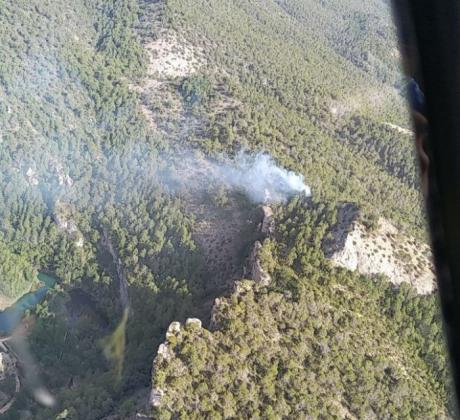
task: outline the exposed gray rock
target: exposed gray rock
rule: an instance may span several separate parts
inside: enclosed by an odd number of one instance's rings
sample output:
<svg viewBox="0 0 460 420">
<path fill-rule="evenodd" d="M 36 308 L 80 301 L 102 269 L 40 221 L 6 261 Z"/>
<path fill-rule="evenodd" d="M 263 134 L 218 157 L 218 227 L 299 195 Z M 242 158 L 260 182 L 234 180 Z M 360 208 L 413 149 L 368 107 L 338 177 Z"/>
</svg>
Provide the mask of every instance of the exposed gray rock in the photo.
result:
<svg viewBox="0 0 460 420">
<path fill-rule="evenodd" d="M 73 179 L 65 172 L 63 164 L 59 162 L 57 162 L 56 164 L 55 162 L 55 167 L 58 178 L 58 182 L 60 186 L 65 186 L 69 187 L 69 188 L 73 186 Z"/>
<path fill-rule="evenodd" d="M 369 276 L 383 275 L 393 284 L 398 285 L 404 282 L 411 284 L 419 294 L 430 294 L 436 289 L 436 283 L 431 253 L 429 246 L 416 240 L 401 232 L 389 222 L 382 218 L 378 220 L 374 229 L 369 229 L 362 223 L 358 221 L 358 215 L 352 205 L 344 205 L 339 210 L 337 223 L 322 243 L 325 256 L 331 260 L 334 265 L 346 268 Z"/>
<path fill-rule="evenodd" d="M 219 298 L 215 298 L 213 306 L 211 312 L 209 328 L 212 332 L 217 326 L 218 320 L 219 306 L 223 303 L 223 299 Z"/>
<path fill-rule="evenodd" d="M 75 245 L 80 248 L 83 247 L 84 243 L 84 239 L 82 235 L 80 235 L 75 241 Z"/>
<path fill-rule="evenodd" d="M 270 284 L 272 279 L 270 275 L 263 269 L 260 262 L 259 255 L 262 245 L 259 241 L 256 241 L 253 249 L 249 258 L 249 272 L 252 279 L 257 283 L 266 286 Z"/>
<path fill-rule="evenodd" d="M 180 322 L 175 321 L 170 324 L 166 333 L 166 337 L 167 339 L 173 336 L 177 336 L 181 331 L 181 326 Z"/>
<path fill-rule="evenodd" d="M 275 227 L 275 223 L 273 210 L 268 206 L 262 206 L 263 215 L 263 219 L 261 228 L 261 232 L 266 235 L 269 236 L 273 234 Z"/>
<path fill-rule="evenodd" d="M 161 344 L 158 348 L 157 354 L 153 361 L 153 366 L 152 371 L 154 372 L 156 369 L 158 364 L 164 361 L 169 361 L 173 355 L 173 353 L 167 342 Z M 153 407 L 160 407 L 165 391 L 157 387 L 153 387 L 150 393 L 149 403 Z M 180 324 L 177 322 L 173 322 L 168 329 L 166 336 L 168 337 L 168 332 L 171 337 L 172 331 L 180 331 Z M 178 328 L 177 325 L 172 324 L 178 324 Z"/>
<path fill-rule="evenodd" d="M 353 228 L 355 222 L 358 218 L 359 214 L 358 208 L 354 204 L 346 203 L 339 206 L 337 210 L 337 222 L 331 232 L 327 235 L 322 244 L 324 253 L 327 258 L 331 258 L 336 253 L 342 250 L 350 232 Z"/>
<path fill-rule="evenodd" d="M 32 168 L 30 166 L 26 172 L 27 178 L 28 176 L 28 181 L 31 186 L 37 186 L 39 183 L 38 177 L 36 171 Z"/>
<path fill-rule="evenodd" d="M 171 356 L 171 352 L 169 348 L 167 343 L 161 343 L 159 347 L 157 353 L 157 357 L 167 360 L 169 360 Z"/>
<path fill-rule="evenodd" d="M 76 247 L 83 247 L 84 243 L 84 238 L 82 234 L 78 228 L 73 218 L 72 219 L 71 211 L 68 205 L 57 200 L 55 204 L 54 218 L 58 228 L 66 232 L 73 241 L 74 239 Z"/>
<path fill-rule="evenodd" d="M 154 407 L 160 407 L 161 405 L 162 399 L 164 395 L 164 391 L 162 389 L 156 388 L 152 388 L 150 396 L 150 404 Z"/>
</svg>

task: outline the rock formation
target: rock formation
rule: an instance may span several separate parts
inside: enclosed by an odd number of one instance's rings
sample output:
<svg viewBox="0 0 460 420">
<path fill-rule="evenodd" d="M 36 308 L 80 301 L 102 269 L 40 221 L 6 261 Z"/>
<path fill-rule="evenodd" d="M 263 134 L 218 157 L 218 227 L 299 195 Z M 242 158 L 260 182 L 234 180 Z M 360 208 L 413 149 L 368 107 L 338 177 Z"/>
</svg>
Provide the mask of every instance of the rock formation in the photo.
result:
<svg viewBox="0 0 460 420">
<path fill-rule="evenodd" d="M 26 172 L 26 176 L 28 177 L 28 181 L 31 186 L 37 186 L 39 183 L 38 177 L 36 171 L 31 167 L 30 166 Z"/>
<path fill-rule="evenodd" d="M 58 180 L 59 185 L 61 186 L 72 187 L 74 182 L 73 180 L 65 171 L 63 164 L 59 162 L 55 162 L 55 169 L 57 174 Z"/>
<path fill-rule="evenodd" d="M 178 335 L 181 331 L 181 326 L 180 322 L 172 322 L 168 328 L 168 329 L 166 333 L 166 338 L 169 339 L 170 337 Z"/>
<path fill-rule="evenodd" d="M 275 227 L 275 222 L 273 210 L 268 206 L 262 206 L 263 215 L 263 219 L 260 231 L 267 236 L 271 236 L 273 234 Z"/>
<path fill-rule="evenodd" d="M 160 389 L 156 388 L 152 388 L 150 395 L 150 403 L 152 407 L 160 407 L 161 405 L 162 398 L 164 395 L 164 391 Z"/>
<path fill-rule="evenodd" d="M 250 255 L 248 263 L 250 276 L 255 282 L 264 286 L 268 286 L 271 282 L 271 276 L 263 268 L 260 261 L 260 252 L 262 248 L 262 244 L 257 240 Z"/>
<path fill-rule="evenodd" d="M 209 327 L 209 330 L 212 331 L 216 328 L 219 320 L 219 313 L 220 313 L 219 309 L 220 305 L 225 301 L 221 298 L 216 298 L 212 307 L 211 311 Z"/>
<path fill-rule="evenodd" d="M 177 338 L 184 330 L 180 322 L 172 322 L 169 326 L 166 335 L 166 341 L 159 346 L 156 357 L 153 362 L 153 370 L 154 372 L 158 364 L 164 361 L 169 361 L 173 355 L 173 351 L 171 347 L 170 341 L 173 337 Z M 162 399 L 167 391 L 158 387 L 153 387 L 150 393 L 150 397 L 149 402 L 152 407 L 160 407 L 162 403 Z M 188 318 L 185 323 L 185 330 L 201 330 L 202 326 L 202 321 L 197 318 Z"/>
<path fill-rule="evenodd" d="M 337 223 L 329 233 L 323 242 L 323 249 L 325 256 L 331 260 L 334 265 L 346 268 L 352 271 L 357 271 L 366 275 L 383 275 L 388 278 L 390 282 L 396 285 L 406 282 L 412 285 L 419 294 L 428 294 L 434 291 L 436 287 L 435 277 L 430 248 L 425 244 L 417 241 L 401 232 L 387 220 L 381 218 L 377 221 L 375 229 L 368 229 L 359 219 L 357 210 L 353 205 L 345 204 L 339 208 Z"/>
<path fill-rule="evenodd" d="M 81 248 L 84 244 L 84 239 L 82 234 L 78 228 L 71 214 L 71 210 L 67 204 L 63 203 L 58 200 L 55 204 L 54 217 L 56 223 L 58 228 L 66 232 L 72 240 L 74 240 L 76 246 Z"/>
</svg>

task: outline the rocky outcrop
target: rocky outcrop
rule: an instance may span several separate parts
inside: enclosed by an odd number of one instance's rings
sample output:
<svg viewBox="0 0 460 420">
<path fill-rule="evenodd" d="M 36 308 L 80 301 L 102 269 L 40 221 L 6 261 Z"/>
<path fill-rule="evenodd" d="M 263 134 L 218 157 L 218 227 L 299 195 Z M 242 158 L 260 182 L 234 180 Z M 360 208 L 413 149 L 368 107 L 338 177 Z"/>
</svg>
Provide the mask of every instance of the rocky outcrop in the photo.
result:
<svg viewBox="0 0 460 420">
<path fill-rule="evenodd" d="M 262 249 L 262 245 L 260 241 L 256 241 L 248 258 L 244 270 L 244 277 L 250 278 L 260 285 L 266 286 L 270 284 L 272 279 L 270 275 L 262 266 L 260 259 L 260 253 Z M 275 220 L 274 213 L 271 207 L 265 205 L 261 207 L 262 213 L 262 219 L 258 229 L 265 237 L 270 237 L 275 232 Z"/>
<path fill-rule="evenodd" d="M 324 239 L 322 244 L 324 253 L 327 258 L 332 258 L 333 255 L 343 250 L 349 234 L 358 218 L 359 214 L 358 208 L 353 204 L 346 203 L 339 206 L 337 210 L 337 223 Z"/>
<path fill-rule="evenodd" d="M 161 406 L 162 399 L 164 395 L 164 391 L 158 388 L 152 388 L 150 395 L 150 402 L 151 406 L 156 408 Z"/>
<path fill-rule="evenodd" d="M 173 353 L 170 345 L 170 341 L 172 337 L 176 337 L 181 331 L 181 324 L 178 322 L 172 322 L 169 326 L 166 335 L 166 341 L 159 346 L 158 348 L 156 357 L 154 358 L 152 372 L 156 371 L 158 365 L 165 361 L 171 360 Z M 158 387 L 152 387 L 150 394 L 149 402 L 151 406 L 156 408 L 161 406 L 163 396 L 165 395 L 165 391 Z"/>
<path fill-rule="evenodd" d="M 166 338 L 168 339 L 173 336 L 180 334 L 181 330 L 181 324 L 178 322 L 172 322 L 168 328 L 168 329 L 166 333 Z"/>
<path fill-rule="evenodd" d="M 262 266 L 260 260 L 260 252 L 262 248 L 262 244 L 257 240 L 250 255 L 248 263 L 250 277 L 257 283 L 263 286 L 268 286 L 271 282 L 271 277 L 268 272 L 265 271 Z"/>
<path fill-rule="evenodd" d="M 185 329 L 180 322 L 172 322 L 169 326 L 166 333 L 166 341 L 159 346 L 156 357 L 153 362 L 153 373 L 159 364 L 165 361 L 170 361 L 173 356 L 173 350 L 171 345 L 171 341 L 180 337 L 184 329 L 190 331 L 202 330 L 202 321 L 197 318 L 188 318 L 185 323 Z M 161 406 L 163 398 L 166 393 L 166 390 L 159 387 L 153 387 L 150 393 L 149 403 L 152 407 L 157 408 Z"/>
<path fill-rule="evenodd" d="M 433 292 L 436 287 L 434 268 L 430 249 L 427 244 L 421 243 L 399 231 L 398 229 L 385 219 L 379 219 L 373 229 L 368 228 L 358 219 L 358 215 L 355 209 L 348 204 L 339 209 L 337 223 L 323 242 L 323 249 L 325 256 L 331 260 L 334 265 L 346 268 L 369 276 L 383 275 L 393 284 L 398 285 L 404 282 L 411 284 L 419 294 L 428 294 Z"/>
<path fill-rule="evenodd" d="M 73 186 L 74 182 L 73 180 L 67 172 L 63 164 L 59 161 L 52 159 L 50 167 L 51 171 L 48 175 L 56 176 L 59 186 L 70 188 Z M 36 169 L 34 169 L 34 163 L 28 167 L 25 173 L 30 186 L 38 186 L 40 182 L 38 174 Z M 55 171 L 55 174 L 52 173 Z"/>
<path fill-rule="evenodd" d="M 84 239 L 82 234 L 78 228 L 71 214 L 71 210 L 68 205 L 63 203 L 58 200 L 55 204 L 54 218 L 58 228 L 66 232 L 72 240 L 74 240 L 76 246 L 81 248 L 84 244 Z"/>
<path fill-rule="evenodd" d="M 145 45 L 145 48 L 149 57 L 149 61 L 148 74 L 151 79 L 169 80 L 188 76 L 195 73 L 200 66 L 200 52 L 192 45 L 182 38 L 175 31 L 163 31 L 158 37 Z"/>
<path fill-rule="evenodd" d="M 215 330 L 218 324 L 219 319 L 220 307 L 224 300 L 221 298 L 216 298 L 212 307 L 211 312 L 209 327 L 211 331 Z"/>
<path fill-rule="evenodd" d="M 65 186 L 70 188 L 72 187 L 74 182 L 72 178 L 65 172 L 63 164 L 59 162 L 56 162 L 54 166 L 55 166 L 56 173 L 58 178 L 58 182 L 60 186 Z"/>
<path fill-rule="evenodd" d="M 269 236 L 270 236 L 274 233 L 275 227 L 275 222 L 273 210 L 268 206 L 262 206 L 263 216 L 262 224 L 260 229 L 263 234 Z"/>
<path fill-rule="evenodd" d="M 31 167 L 29 167 L 26 172 L 26 175 L 28 179 L 29 184 L 32 186 L 37 186 L 39 183 L 38 176 L 35 170 Z"/>
<path fill-rule="evenodd" d="M 171 352 L 169 348 L 167 343 L 161 343 L 159 347 L 157 353 L 157 357 L 160 357 L 165 360 L 169 360 L 171 356 Z"/>
</svg>

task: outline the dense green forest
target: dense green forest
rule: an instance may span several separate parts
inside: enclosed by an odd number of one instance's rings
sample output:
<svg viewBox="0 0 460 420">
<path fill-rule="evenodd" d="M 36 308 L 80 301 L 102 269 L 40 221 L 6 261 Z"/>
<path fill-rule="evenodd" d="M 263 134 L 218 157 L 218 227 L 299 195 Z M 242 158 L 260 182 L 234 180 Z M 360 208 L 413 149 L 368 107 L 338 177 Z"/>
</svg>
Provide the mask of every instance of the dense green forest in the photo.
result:
<svg viewBox="0 0 460 420">
<path fill-rule="evenodd" d="M 395 290 L 384 282 L 376 282 L 342 269 L 333 269 L 324 258 L 320 247 L 325 228 L 334 220 L 334 210 L 318 202 L 308 209 L 301 200 L 295 199 L 280 213 L 275 239 L 265 241 L 264 264 L 273 277 L 269 287 L 261 287 L 252 281 L 239 281 L 230 297 L 221 300 L 214 310 L 211 332 L 191 323 L 167 338 L 168 354 L 158 357 L 154 370 L 153 381 L 154 389 L 163 394 L 160 407 L 155 410 L 155 418 L 257 418 L 270 419 L 299 417 L 308 418 L 444 418 L 448 401 L 446 357 L 436 300 L 417 296 L 407 285 Z"/>
<path fill-rule="evenodd" d="M 368 211 L 387 216 L 419 236 L 423 235 L 424 219 L 421 214 L 412 147 L 407 136 L 402 136 L 396 131 L 390 132 L 387 122 L 407 128 L 408 118 L 403 98 L 403 81 L 399 70 L 395 36 L 387 3 L 377 0 L 370 3 L 329 1 L 257 1 L 218 2 L 170 0 L 166 4 L 166 13 L 171 26 L 183 33 L 190 42 L 206 51 L 207 63 L 203 70 L 213 79 L 216 87 L 225 86 L 223 93 L 238 100 L 242 106 L 216 115 L 211 121 L 214 126 L 200 142 L 211 151 L 232 150 L 242 147 L 269 150 L 281 164 L 303 173 L 317 195 L 328 201 L 348 201 L 357 203 Z M 365 133 L 367 137 L 360 142 L 355 139 Z M 363 54 L 373 55 L 373 59 L 364 60 Z M 201 126 L 196 135 L 203 137 Z M 225 72 L 215 71 L 223 67 Z"/>
<path fill-rule="evenodd" d="M 53 272 L 61 283 L 42 306 L 30 339 L 33 353 L 38 357 L 45 381 L 58 396 L 60 411 L 68 408 L 75 418 L 100 418 L 123 406 L 123 397 L 150 385 L 150 367 L 155 348 L 171 319 L 183 319 L 185 313 L 204 313 L 203 296 L 208 294 L 203 274 L 206 270 L 190 236 L 191 218 L 185 214 L 179 199 L 165 192 L 153 174 L 167 164 L 158 159 L 158 152 L 169 146 L 147 131 L 146 124 L 137 108 L 137 95 L 127 86 L 143 72 L 144 55 L 134 31 L 137 18 L 135 1 L 47 3 L 5 2 L 1 12 L 2 30 L 2 76 L 1 93 L 2 113 L 1 184 L 2 288 L 7 296 L 32 285 L 37 271 Z M 104 360 L 101 341 L 114 329 L 122 314 L 116 273 L 107 250 L 101 243 L 105 229 L 122 262 L 130 288 L 132 312 L 128 327 L 129 336 L 123 381 L 115 385 L 111 366 Z M 52 414 L 32 403 L 25 391 L 8 414 L 16 418 L 25 407 L 37 418 L 49 419 Z M 79 247 L 66 226 L 71 222 L 76 224 L 85 241 Z"/>
<path fill-rule="evenodd" d="M 213 1 L 195 0 L 89 0 L 41 2 L 34 0 L 0 0 L 0 295 L 8 303 L 38 286 L 37 272 L 51 273 L 59 281 L 33 313 L 34 322 L 27 337 L 45 383 L 56 397 L 57 406 L 43 409 L 24 386 L 4 419 L 126 419 L 140 411 L 156 418 L 203 416 L 271 418 L 306 414 L 344 417 L 343 409 L 358 417 L 368 414 L 418 417 L 423 407 L 429 418 L 445 415 L 450 392 L 435 296 L 420 297 L 407 288 L 395 290 L 383 281 L 376 282 L 329 266 L 321 251 L 321 242 L 333 220 L 337 202 L 356 202 L 366 217 L 383 216 L 423 241 L 425 234 L 411 140 L 392 126 L 409 127 L 393 29 L 387 2 L 376 0 L 362 4 L 353 0 L 261 0 Z M 233 294 L 227 268 L 206 256 L 200 230 L 208 221 L 236 219 L 245 225 L 232 264 L 242 269 L 256 233 L 258 206 L 241 194 L 206 181 L 202 192 L 189 185 L 177 187 L 166 174 L 184 171 L 182 154 L 219 160 L 243 150 L 269 152 L 280 165 L 303 175 L 316 197 L 311 208 L 298 198 L 278 208 L 276 235 L 264 243 L 263 263 L 272 274 L 274 284 L 264 289 L 244 281 Z M 172 31 L 201 53 L 198 72 L 169 81 L 152 94 L 147 94 L 150 57 L 145 45 L 159 39 L 165 31 Z M 175 358 L 153 372 L 153 386 L 165 387 L 167 407 L 154 412 L 146 405 L 152 384 L 152 362 L 171 322 L 198 316 L 208 327 L 213 299 L 226 295 L 213 332 L 185 330 L 174 344 Z M 126 283 L 130 307 L 121 377 L 116 376 L 116 366 L 104 357 L 104 345 L 124 315 L 119 283 Z M 222 254 L 227 250 L 224 238 L 214 246 Z M 279 340 L 267 351 L 267 341 Z"/>
</svg>

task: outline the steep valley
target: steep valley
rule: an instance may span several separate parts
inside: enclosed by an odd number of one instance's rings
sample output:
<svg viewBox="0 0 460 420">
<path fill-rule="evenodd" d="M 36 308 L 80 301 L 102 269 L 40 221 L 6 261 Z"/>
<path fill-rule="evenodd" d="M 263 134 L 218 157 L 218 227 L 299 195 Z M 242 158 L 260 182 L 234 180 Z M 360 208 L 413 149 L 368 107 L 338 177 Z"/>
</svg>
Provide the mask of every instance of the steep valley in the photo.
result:
<svg viewBox="0 0 460 420">
<path fill-rule="evenodd" d="M 450 418 L 453 413 L 448 365 L 412 145 L 394 33 L 387 1 L 259 0 L 87 0 L 47 2 L 6 0 L 0 19 L 0 131 L 0 301 L 11 302 L 30 289 L 36 271 L 52 273 L 58 282 L 31 312 L 27 339 L 43 384 L 56 397 L 56 404 L 46 408 L 34 398 L 34 388 L 26 384 L 3 413 L 4 418 L 62 419 L 199 418 Z M 0 401 L 11 402 L 11 369 L 0 369 Z M 115 357 L 104 357 L 109 342 Z"/>
</svg>

